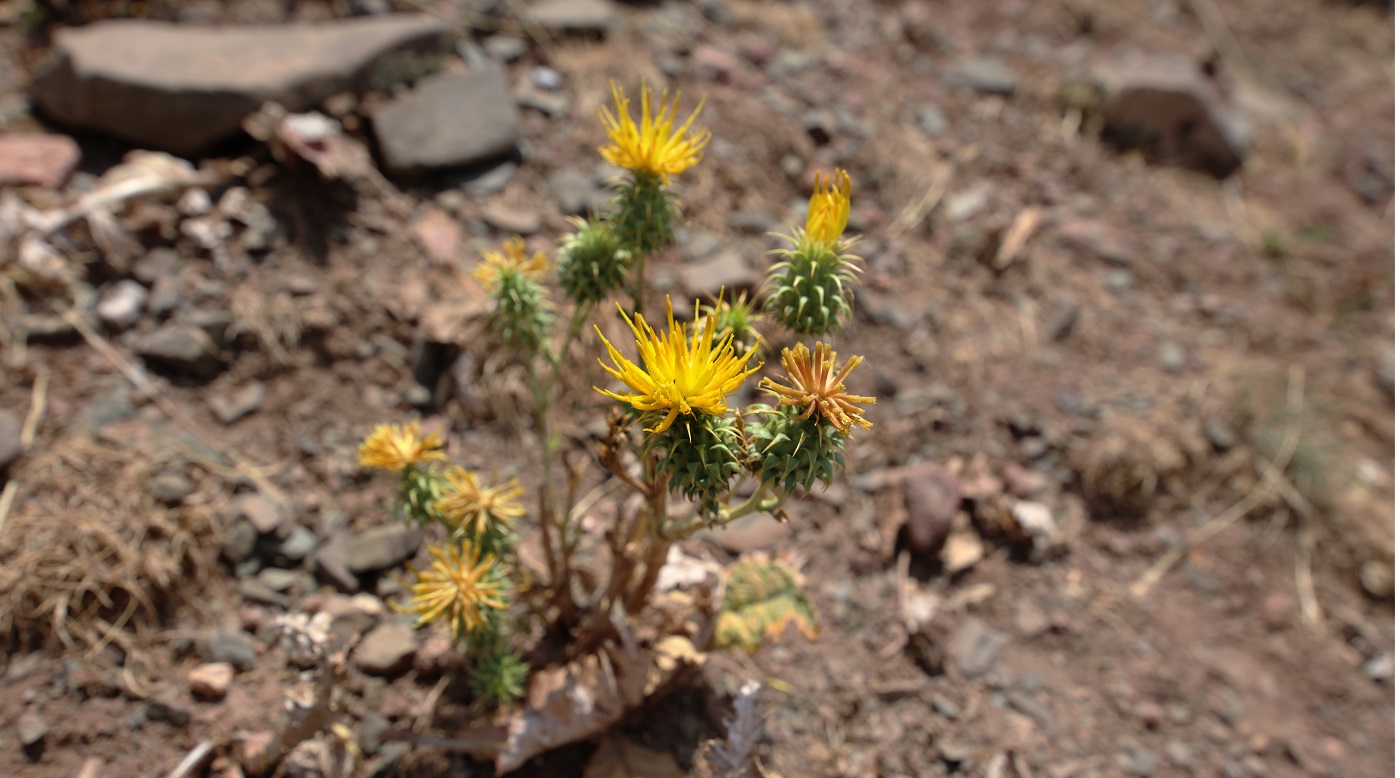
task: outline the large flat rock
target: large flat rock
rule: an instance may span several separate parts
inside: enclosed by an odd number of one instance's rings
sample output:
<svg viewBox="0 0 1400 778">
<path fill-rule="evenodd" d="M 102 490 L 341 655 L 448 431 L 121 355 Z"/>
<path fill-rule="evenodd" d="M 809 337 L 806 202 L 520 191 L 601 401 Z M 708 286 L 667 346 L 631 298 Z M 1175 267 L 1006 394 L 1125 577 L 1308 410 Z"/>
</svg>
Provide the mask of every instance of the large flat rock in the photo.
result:
<svg viewBox="0 0 1400 778">
<path fill-rule="evenodd" d="M 304 111 L 331 95 L 399 74 L 410 75 L 416 65 L 439 53 L 449 31 L 443 22 L 427 15 L 403 14 L 315 23 L 221 28 L 190 27 L 143 20 L 112 20 L 57 32 L 53 56 L 35 79 L 35 99 L 44 113 L 61 123 L 110 134 L 130 142 L 181 154 L 195 154 L 238 132 L 243 119 L 267 101 L 277 101 L 291 111 Z"/>
<path fill-rule="evenodd" d="M 465 72 L 439 74 L 422 79 L 414 89 L 379 108 L 372 118 L 386 166 L 395 175 L 411 175 L 437 169 L 471 165 L 504 155 L 514 149 L 520 137 L 521 125 L 519 110 L 503 70 L 492 66 Z"/>
</svg>

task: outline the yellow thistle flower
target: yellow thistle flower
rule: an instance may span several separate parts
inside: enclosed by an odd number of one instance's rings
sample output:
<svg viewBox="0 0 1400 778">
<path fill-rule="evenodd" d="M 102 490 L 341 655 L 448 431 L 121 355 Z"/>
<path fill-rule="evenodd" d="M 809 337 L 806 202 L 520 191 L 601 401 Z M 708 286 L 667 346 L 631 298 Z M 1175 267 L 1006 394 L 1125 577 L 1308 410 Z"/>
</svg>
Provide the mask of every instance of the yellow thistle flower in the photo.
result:
<svg viewBox="0 0 1400 778">
<path fill-rule="evenodd" d="M 533 280 L 540 280 L 546 275 L 548 268 L 548 259 L 544 252 L 537 252 L 531 257 L 526 256 L 524 239 L 519 235 L 505 241 L 502 246 L 504 251 L 482 250 L 482 258 L 473 271 L 474 276 L 488 292 L 493 292 L 500 286 L 502 275 L 509 273 L 517 273 Z"/>
<path fill-rule="evenodd" d="M 650 90 L 644 82 L 641 89 L 641 121 L 639 126 L 629 112 L 629 101 L 620 87 L 610 81 L 616 116 L 605 107 L 599 107 L 599 116 L 613 144 L 599 148 L 600 154 L 611 163 L 634 172 L 656 175 L 665 180 L 670 176 L 681 173 L 698 163 L 703 156 L 701 151 L 712 135 L 706 130 L 688 133 L 704 105 L 704 98 L 680 128 L 674 129 L 679 102 L 679 94 L 672 98 L 668 109 L 669 91 L 663 91 L 659 106 L 653 116 Z"/>
<path fill-rule="evenodd" d="M 407 465 L 434 460 L 445 460 L 445 454 L 440 450 L 443 444 L 441 437 L 434 432 L 425 436 L 420 432 L 420 422 L 416 420 L 405 425 L 379 424 L 364 440 L 358 454 L 359 465 L 393 471 L 400 471 Z"/>
<path fill-rule="evenodd" d="M 643 368 L 622 356 L 594 325 L 616 367 L 610 367 L 599 360 L 604 369 L 633 391 L 627 395 L 596 388 L 601 394 L 629 404 L 639 411 L 667 410 L 664 421 L 646 432 L 659 433 L 669 428 L 679 414 L 695 415 L 696 410 L 717 416 L 727 413 L 726 395 L 734 390 L 763 365 L 745 367 L 757 349 L 757 343 L 741 357 L 736 357 L 732 344 L 733 334 L 726 334 L 715 344 L 715 316 L 707 317 L 702 330 L 698 324 L 688 342 L 684 326 L 675 322 L 669 295 L 667 299 L 668 329 L 664 337 L 659 336 L 638 313 L 627 323 L 633 332 Z M 698 321 L 700 302 L 696 300 L 696 317 Z M 619 311 L 627 321 L 627 316 L 619 305 Z"/>
<path fill-rule="evenodd" d="M 805 230 L 806 236 L 813 242 L 832 247 L 839 241 L 847 225 L 850 210 L 851 194 L 851 179 L 846 171 L 838 168 L 830 178 L 819 174 L 810 201 Z"/>
<path fill-rule="evenodd" d="M 779 397 L 779 406 L 807 407 L 802 418 L 809 418 L 817 410 L 840 431 L 845 434 L 854 423 L 868 429 L 873 425 L 863 417 L 864 410 L 856 405 L 875 404 L 876 398 L 847 394 L 843 382 L 857 366 L 863 362 L 863 357 L 851 356 L 840 371 L 833 374 L 837 358 L 832 348 L 819 341 L 813 354 L 803 343 L 782 351 L 782 363 L 792 383 L 792 387 L 782 385 L 764 377 L 759 387 Z"/>
<path fill-rule="evenodd" d="M 496 560 L 489 554 L 482 556 L 477 549 L 469 544 L 451 543 L 429 549 L 434 561 L 429 569 L 416 573 L 416 582 L 411 588 L 412 598 L 409 604 L 397 610 L 418 615 L 417 626 L 421 627 L 446 616 L 456 636 L 475 630 L 485 622 L 487 611 L 504 609 L 506 605 L 503 581 L 487 579 Z M 464 544 L 469 551 L 464 554 Z"/>
<path fill-rule="evenodd" d="M 484 488 L 480 485 L 477 474 L 460 467 L 453 467 L 446 472 L 445 477 L 448 483 L 446 494 L 434 504 L 436 508 L 452 525 L 471 532 L 477 538 L 490 527 L 491 521 L 506 522 L 524 515 L 525 511 L 519 500 L 525 491 L 514 478 L 494 487 Z"/>
</svg>

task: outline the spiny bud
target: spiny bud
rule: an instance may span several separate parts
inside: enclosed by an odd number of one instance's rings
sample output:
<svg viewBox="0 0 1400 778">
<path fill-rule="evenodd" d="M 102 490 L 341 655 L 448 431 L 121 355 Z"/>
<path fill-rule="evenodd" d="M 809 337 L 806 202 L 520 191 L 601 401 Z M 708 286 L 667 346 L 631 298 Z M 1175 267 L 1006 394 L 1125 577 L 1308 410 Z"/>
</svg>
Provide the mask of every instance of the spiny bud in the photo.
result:
<svg viewBox="0 0 1400 778">
<path fill-rule="evenodd" d="M 577 304 L 598 303 L 611 292 L 621 288 L 626 283 L 626 274 L 630 267 L 630 254 L 622 249 L 616 233 L 611 224 L 603 220 L 574 218 L 576 232 L 563 239 L 559 256 L 559 281 L 566 295 Z"/>
</svg>

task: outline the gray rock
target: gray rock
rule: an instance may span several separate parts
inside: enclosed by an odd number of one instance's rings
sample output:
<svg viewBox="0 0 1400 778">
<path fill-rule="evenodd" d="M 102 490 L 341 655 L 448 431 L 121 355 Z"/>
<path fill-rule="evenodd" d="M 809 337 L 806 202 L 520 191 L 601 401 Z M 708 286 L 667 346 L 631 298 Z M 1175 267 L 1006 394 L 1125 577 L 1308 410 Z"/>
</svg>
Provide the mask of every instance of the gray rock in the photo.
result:
<svg viewBox="0 0 1400 778">
<path fill-rule="evenodd" d="M 361 18 L 307 24 L 206 28 L 141 20 L 108 20 L 78 28 L 60 29 L 56 35 L 53 60 L 35 77 L 35 99 L 44 113 L 61 123 L 107 133 L 140 145 L 183 154 L 195 154 L 239 132 L 242 120 L 268 101 L 276 101 L 293 113 L 307 110 L 333 94 L 412 75 L 426 57 L 436 58 L 449 29 L 433 16 L 413 14 Z"/>
<path fill-rule="evenodd" d="M 381 106 L 374 114 L 373 122 L 389 172 L 401 175 L 413 175 L 436 169 L 472 165 L 506 154 L 516 148 L 521 132 L 519 111 L 502 69 L 494 66 L 468 72 L 438 74 L 421 80 L 413 90 Z"/>
<path fill-rule="evenodd" d="M 370 529 L 351 538 L 348 545 L 346 560 L 348 569 L 356 574 L 386 569 L 409 559 L 418 549 L 421 539 L 420 532 L 399 524 L 391 524 Z"/>
<path fill-rule="evenodd" d="M 597 186 L 591 177 L 580 171 L 566 168 L 553 171 L 547 175 L 547 181 L 562 214 L 572 216 L 583 216 L 591 209 L 597 209 L 606 203 L 607 194 Z"/>
<path fill-rule="evenodd" d="M 1162 368 L 1165 372 L 1174 374 L 1179 373 L 1185 368 L 1186 356 L 1184 349 L 1178 344 L 1173 342 L 1168 342 L 1161 345 L 1159 352 L 1159 361 Z"/>
<path fill-rule="evenodd" d="M 19 417 L 7 411 L 0 410 L 0 470 L 6 468 L 20 457 L 24 451 L 21 438 L 23 425 Z"/>
<path fill-rule="evenodd" d="M 504 233 L 524 235 L 531 235 L 539 231 L 541 224 L 540 215 L 535 211 L 527 207 L 515 207 L 500 203 L 494 203 L 485 207 L 482 212 L 482 218 L 490 226 Z"/>
<path fill-rule="evenodd" d="M 240 595 L 247 600 L 254 603 L 282 608 L 291 608 L 293 602 L 291 597 L 280 593 L 264 582 L 259 578 L 251 578 L 240 581 L 238 588 Z"/>
<path fill-rule="evenodd" d="M 188 324 L 168 323 L 155 331 L 136 339 L 133 344 L 135 351 L 148 362 L 156 366 L 188 373 L 203 378 L 211 377 L 222 369 L 224 365 L 217 345 L 207 332 L 196 326 Z"/>
<path fill-rule="evenodd" d="M 20 715 L 16 723 L 16 731 L 21 745 L 27 749 L 35 746 L 46 737 L 49 731 L 47 723 L 38 714 L 31 711 L 27 711 Z"/>
<path fill-rule="evenodd" d="M 482 45 L 488 54 L 499 61 L 505 63 L 512 63 L 524 56 L 528 50 L 528 44 L 522 39 L 515 36 L 503 34 L 495 34 L 484 40 Z"/>
<path fill-rule="evenodd" d="M 237 565 L 247 560 L 253 555 L 258 537 L 258 531 L 251 523 L 240 518 L 234 521 L 225 531 L 221 540 L 221 555 L 232 564 Z"/>
<path fill-rule="evenodd" d="M 941 110 L 934 106 L 925 106 L 917 113 L 917 121 L 924 134 L 930 137 L 941 137 L 949 130 L 949 124 L 947 118 Z"/>
<path fill-rule="evenodd" d="M 1103 137 L 1108 141 L 1122 147 L 1141 149 L 1151 158 L 1160 163 L 1204 170 L 1219 177 L 1227 176 L 1243 164 L 1249 143 L 1249 132 L 1243 120 L 1228 108 L 1217 88 L 1194 63 L 1184 58 L 1136 56 L 1105 64 L 1092 75 L 1102 94 Z"/>
<path fill-rule="evenodd" d="M 359 580 L 349 566 L 349 556 L 350 538 L 343 534 L 337 534 L 330 537 L 313 555 L 313 567 L 318 577 L 334 586 L 341 591 L 349 593 L 357 592 L 360 587 Z"/>
<path fill-rule="evenodd" d="M 727 299 L 734 299 L 738 293 L 747 291 L 752 296 L 762 281 L 762 275 L 752 262 L 736 250 L 723 250 L 702 262 L 684 265 L 680 271 L 682 283 L 690 299 L 699 298 L 718 294 L 721 289 L 725 290 Z"/>
<path fill-rule="evenodd" d="M 34 185 L 48 189 L 58 189 L 67 181 L 81 157 L 80 149 L 73 139 L 64 135 L 22 132 L 0 135 L 0 186 L 24 185 Z"/>
<path fill-rule="evenodd" d="M 479 197 L 499 193 L 507 187 L 519 169 L 519 165 L 516 161 L 507 160 L 496 163 L 490 163 L 461 171 L 448 177 L 449 183 L 460 188 L 463 193 L 469 196 Z"/>
<path fill-rule="evenodd" d="M 158 317 L 165 317 L 178 307 L 182 296 L 182 282 L 177 276 L 159 276 L 154 282 L 147 300 L 146 308 L 151 314 Z"/>
<path fill-rule="evenodd" d="M 288 570 L 272 567 L 260 571 L 257 580 L 264 585 L 276 592 L 287 594 L 306 594 L 315 589 L 314 579 L 308 574 L 302 571 Z"/>
<path fill-rule="evenodd" d="M 1127 774 L 1139 778 L 1151 778 L 1156 772 L 1158 767 L 1156 753 L 1140 746 L 1130 746 L 1119 753 L 1118 759 L 1119 765 Z"/>
<path fill-rule="evenodd" d="M 225 425 L 230 424 L 256 411 L 261 405 L 265 397 L 265 384 L 254 380 L 228 394 L 213 395 L 208 401 L 209 407 L 219 421 Z"/>
<path fill-rule="evenodd" d="M 615 25 L 617 20 L 616 10 L 610 0 L 544 0 L 529 8 L 530 19 L 537 25 L 550 31 L 605 33 Z"/>
<path fill-rule="evenodd" d="M 284 506 L 260 493 L 244 493 L 234 497 L 231 502 L 234 514 L 247 521 L 260 533 L 265 535 L 277 533 L 290 519 L 290 513 Z"/>
<path fill-rule="evenodd" d="M 1187 743 L 1175 738 L 1170 738 L 1165 742 L 1164 753 L 1169 763 L 1174 767 L 1183 771 L 1190 772 L 1194 769 L 1195 755 L 1193 750 Z"/>
<path fill-rule="evenodd" d="M 378 626 L 367 634 L 355 649 L 354 656 L 355 665 L 364 672 L 373 675 L 394 676 L 407 670 L 417 649 L 416 634 L 412 627 L 400 621 L 389 621 Z"/>
<path fill-rule="evenodd" d="M 200 655 L 205 662 L 226 662 L 240 671 L 250 671 L 255 664 L 258 656 L 257 648 L 251 639 L 241 634 L 224 632 L 217 632 L 200 645 Z"/>
<path fill-rule="evenodd" d="M 108 327 L 118 330 L 123 330 L 135 324 L 141 318 L 148 296 L 147 289 L 135 280 L 124 279 L 114 284 L 104 292 L 96 307 L 98 318 Z"/>
<path fill-rule="evenodd" d="M 1005 62 L 993 57 L 977 57 L 960 62 L 952 67 L 945 75 L 944 80 L 951 86 L 968 88 L 987 94 L 1009 95 L 1015 92 L 1018 85 L 1018 77 Z"/>
<path fill-rule="evenodd" d="M 294 525 L 288 533 L 286 538 L 277 543 L 271 550 L 276 562 L 283 563 L 298 563 L 305 559 L 314 551 L 317 541 L 316 534 L 309 529 L 300 525 Z"/>
<path fill-rule="evenodd" d="M 950 642 L 949 648 L 950 654 L 961 673 L 967 678 L 975 678 L 988 672 L 994 665 L 1000 653 L 1007 644 L 1008 639 L 1005 634 L 991 627 L 978 618 L 970 618 L 959 629 Z"/>
<path fill-rule="evenodd" d="M 194 491 L 195 485 L 183 473 L 175 472 L 162 472 L 153 476 L 147 481 L 146 488 L 148 494 L 159 502 L 168 505 L 176 505 L 182 501 Z"/>
</svg>

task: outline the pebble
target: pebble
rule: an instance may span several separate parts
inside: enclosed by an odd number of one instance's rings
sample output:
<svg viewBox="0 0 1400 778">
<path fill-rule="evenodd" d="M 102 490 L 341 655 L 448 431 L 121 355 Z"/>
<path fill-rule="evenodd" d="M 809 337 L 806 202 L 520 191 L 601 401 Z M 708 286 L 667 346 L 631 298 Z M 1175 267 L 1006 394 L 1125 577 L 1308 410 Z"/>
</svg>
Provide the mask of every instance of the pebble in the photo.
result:
<svg viewBox="0 0 1400 778">
<path fill-rule="evenodd" d="M 985 94 L 1010 95 L 1017 89 L 1018 81 L 1016 73 L 1004 62 L 996 58 L 983 56 L 965 60 L 957 64 L 946 73 L 944 79 L 951 86 L 969 88 Z"/>
<path fill-rule="evenodd" d="M 499 203 L 492 203 L 484 208 L 482 212 L 482 219 L 493 228 L 504 233 L 526 236 L 536 234 L 541 229 L 541 216 L 534 210 L 522 207 L 514 207 Z"/>
<path fill-rule="evenodd" d="M 568 32 L 581 32 L 604 34 L 617 23 L 617 12 L 610 0 L 544 0 L 529 7 L 529 14 L 533 23 L 546 30 Z"/>
<path fill-rule="evenodd" d="M 195 491 L 195 485 L 184 474 L 177 472 L 162 472 L 154 475 L 146 482 L 146 491 L 153 498 L 164 505 L 177 505 Z"/>
<path fill-rule="evenodd" d="M 559 169 L 547 174 L 547 182 L 561 213 L 567 216 L 581 216 L 586 214 L 590 208 L 597 209 L 606 202 L 606 193 L 597 186 L 588 174 L 572 169 Z"/>
<path fill-rule="evenodd" d="M 196 697 L 212 701 L 218 701 L 224 699 L 232 682 L 234 675 L 234 668 L 229 662 L 212 662 L 199 665 L 189 671 L 187 679 L 191 693 Z"/>
<path fill-rule="evenodd" d="M 949 123 L 944 113 L 938 108 L 934 106 L 926 106 L 918 111 L 917 120 L 920 127 L 927 137 L 936 138 L 946 134 L 949 128 Z"/>
<path fill-rule="evenodd" d="M 148 295 L 146 288 L 138 282 L 130 279 L 123 279 L 110 286 L 103 294 L 96 307 L 98 318 L 108 327 L 115 330 L 127 329 L 139 321 L 144 309 Z"/>
<path fill-rule="evenodd" d="M 18 185 L 33 185 L 50 190 L 58 190 L 70 176 L 81 158 L 81 152 L 76 141 L 65 135 L 15 132 L 0 135 L 0 187 Z"/>
<path fill-rule="evenodd" d="M 31 710 L 20 715 L 16 724 L 16 731 L 22 746 L 27 749 L 32 748 L 41 742 L 49 732 L 49 727 L 45 720 Z"/>
<path fill-rule="evenodd" d="M 216 632 L 200 645 L 200 655 L 206 662 L 217 663 L 228 663 L 238 670 L 246 672 L 254 667 L 258 656 L 257 647 L 250 639 L 240 634 L 224 632 Z"/>
<path fill-rule="evenodd" d="M 1162 368 L 1167 373 L 1176 374 L 1181 372 L 1185 367 L 1186 355 L 1184 349 L 1178 344 L 1169 342 L 1162 344 L 1159 350 L 1159 361 Z"/>
<path fill-rule="evenodd" d="M 22 443 L 22 422 L 18 416 L 8 411 L 0 410 L 0 470 L 4 469 L 20 458 L 24 451 Z"/>
<path fill-rule="evenodd" d="M 1104 284 L 1107 289 L 1114 293 L 1121 293 L 1126 291 L 1131 288 L 1134 279 L 1132 271 L 1124 268 L 1118 268 L 1107 271 L 1104 275 Z"/>
<path fill-rule="evenodd" d="M 390 676 L 397 675 L 408 669 L 418 648 L 414 629 L 401 621 L 390 621 L 376 627 L 368 633 L 355 649 L 354 662 L 359 669 L 371 675 Z"/>
<path fill-rule="evenodd" d="M 293 525 L 287 536 L 270 549 L 276 563 L 286 566 L 289 563 L 293 565 L 299 563 L 313 552 L 317 543 L 317 537 L 313 531 L 301 525 Z"/>
<path fill-rule="evenodd" d="M 1135 744 L 1124 749 L 1119 754 L 1118 761 L 1120 768 L 1130 775 L 1139 778 L 1150 778 L 1156 773 L 1158 765 L 1156 753 Z"/>
<path fill-rule="evenodd" d="M 903 479 L 905 508 L 907 512 L 906 535 L 911 549 L 921 553 L 937 553 L 946 542 L 961 501 L 961 490 L 957 476 L 945 467 L 932 463 L 923 463 L 912 467 Z"/>
<path fill-rule="evenodd" d="M 1268 595 L 1265 599 L 1262 606 L 1262 617 L 1267 627 L 1272 631 L 1281 631 L 1292 624 L 1296 607 L 1296 602 L 1293 596 L 1284 592 L 1275 592 Z"/>
<path fill-rule="evenodd" d="M 411 90 L 382 105 L 374 112 L 373 121 L 386 167 L 395 174 L 410 175 L 438 169 L 477 164 L 507 154 L 516 148 L 522 130 L 519 109 L 501 67 L 487 67 L 465 72 L 442 72 L 420 79 Z"/>
<path fill-rule="evenodd" d="M 258 538 L 258 531 L 252 524 L 240 518 L 233 521 L 226 529 L 221 539 L 221 555 L 232 564 L 237 565 L 247 560 L 253 555 Z"/>
<path fill-rule="evenodd" d="M 980 619 L 975 617 L 967 620 L 959 629 L 950 642 L 949 651 L 959 670 L 965 678 L 974 678 L 985 674 L 991 670 L 1003 648 L 1007 645 L 1008 639 L 1005 634 L 993 628 Z"/>
<path fill-rule="evenodd" d="M 235 516 L 241 517 L 254 527 L 258 532 L 265 535 L 277 533 L 290 519 L 289 511 L 282 505 L 268 497 L 259 493 L 245 493 L 233 497 L 232 506 Z"/>
<path fill-rule="evenodd" d="M 710 295 L 716 295 L 722 289 L 726 290 L 726 299 L 730 299 L 743 290 L 752 294 L 762 282 L 762 274 L 752 261 L 736 250 L 722 249 L 708 259 L 698 262 L 685 264 L 680 268 L 681 281 L 689 297 L 703 299 Z"/>
<path fill-rule="evenodd" d="M 421 539 L 420 533 L 401 524 L 390 524 L 371 529 L 350 538 L 347 549 L 346 562 L 349 572 L 362 573 L 387 569 L 412 557 L 419 547 Z"/>
<path fill-rule="evenodd" d="M 1026 599 L 1020 599 L 1015 606 L 1014 623 L 1018 635 L 1024 639 L 1031 639 L 1049 630 L 1051 626 L 1051 621 L 1042 608 L 1032 600 Z"/>
<path fill-rule="evenodd" d="M 222 424 L 228 425 L 258 410 L 263 403 L 266 393 L 266 387 L 262 382 L 254 381 L 246 384 L 230 393 L 213 395 L 208 401 L 209 408 Z"/>
<path fill-rule="evenodd" d="M 333 585 L 342 592 L 353 593 L 358 591 L 360 587 L 359 580 L 349 566 L 349 557 L 350 537 L 344 534 L 334 534 L 316 550 L 313 557 L 313 567 L 318 577 Z"/>
<path fill-rule="evenodd" d="M 512 35 L 500 34 L 494 34 L 482 41 L 482 46 L 488 54 L 499 61 L 506 63 L 511 63 L 518 60 L 528 52 L 528 44 L 520 38 Z"/>
<path fill-rule="evenodd" d="M 1177 769 L 1189 772 L 1193 770 L 1195 759 L 1194 751 L 1187 743 L 1175 738 L 1170 738 L 1165 742 L 1164 753 L 1169 763 Z"/>
<path fill-rule="evenodd" d="M 224 364 L 219 354 L 219 349 L 213 338 L 203 329 L 195 325 L 170 322 L 149 334 L 136 339 L 132 344 L 135 352 L 152 365 L 187 373 L 202 378 L 209 378 L 223 369 Z"/>
</svg>

